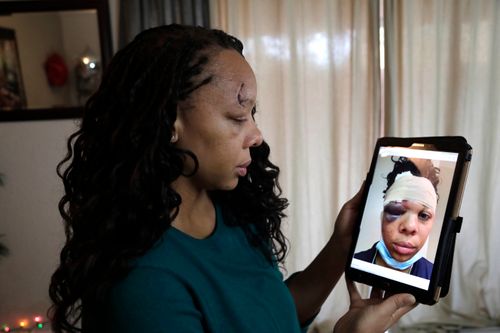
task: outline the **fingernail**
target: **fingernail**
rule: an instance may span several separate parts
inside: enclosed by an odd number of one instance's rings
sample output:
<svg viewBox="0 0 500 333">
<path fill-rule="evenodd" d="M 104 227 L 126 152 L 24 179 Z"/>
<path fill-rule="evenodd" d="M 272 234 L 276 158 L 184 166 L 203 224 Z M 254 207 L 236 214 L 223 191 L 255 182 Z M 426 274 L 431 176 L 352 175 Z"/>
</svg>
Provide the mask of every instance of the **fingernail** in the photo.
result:
<svg viewBox="0 0 500 333">
<path fill-rule="evenodd" d="M 405 305 L 412 305 L 416 303 L 416 298 L 412 295 L 408 295 L 405 299 Z"/>
</svg>

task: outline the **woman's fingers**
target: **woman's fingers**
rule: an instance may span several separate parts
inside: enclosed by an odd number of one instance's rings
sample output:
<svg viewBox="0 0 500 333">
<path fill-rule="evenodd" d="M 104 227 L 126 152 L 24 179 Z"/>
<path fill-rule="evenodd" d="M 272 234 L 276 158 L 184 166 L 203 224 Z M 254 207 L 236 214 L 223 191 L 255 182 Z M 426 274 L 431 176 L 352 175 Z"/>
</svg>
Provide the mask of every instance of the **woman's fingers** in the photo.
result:
<svg viewBox="0 0 500 333">
<path fill-rule="evenodd" d="M 346 283 L 350 299 L 351 304 L 355 303 L 357 301 L 361 300 L 361 296 L 355 284 L 352 280 L 346 278 Z"/>
<path fill-rule="evenodd" d="M 380 304 L 379 313 L 380 317 L 387 318 L 386 329 L 390 328 L 393 324 L 397 322 L 401 317 L 412 309 L 417 305 L 416 300 L 414 296 L 410 294 L 395 294 L 386 299 L 384 302 Z"/>
</svg>

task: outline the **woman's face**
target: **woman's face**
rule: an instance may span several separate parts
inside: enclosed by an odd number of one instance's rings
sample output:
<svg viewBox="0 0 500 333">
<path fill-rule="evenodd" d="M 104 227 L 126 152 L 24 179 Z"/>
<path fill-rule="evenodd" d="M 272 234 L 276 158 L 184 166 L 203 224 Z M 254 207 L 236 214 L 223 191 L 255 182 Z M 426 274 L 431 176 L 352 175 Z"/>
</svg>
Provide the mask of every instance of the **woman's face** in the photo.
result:
<svg viewBox="0 0 500 333">
<path fill-rule="evenodd" d="M 401 262 L 408 260 L 416 254 L 422 247 L 425 243 L 434 222 L 435 214 L 434 210 L 423 205 L 415 201 L 407 200 L 401 201 L 390 201 L 384 208 L 382 219 L 382 236 L 385 244 L 393 258 Z"/>
<path fill-rule="evenodd" d="M 192 92 L 188 99 L 178 104 L 178 114 L 174 126 L 178 139 L 175 143 L 176 147 L 192 151 L 198 159 L 199 167 L 195 175 L 186 179 L 198 189 L 211 190 L 227 190 L 234 189 L 238 183 L 238 178 L 246 175 L 248 166 L 251 160 L 249 147 L 260 145 L 263 140 L 261 132 L 257 127 L 252 116 L 252 111 L 255 106 L 257 90 L 255 77 L 253 71 L 243 57 L 237 51 L 224 49 L 212 55 L 201 76 L 213 76 L 211 81 Z M 192 171 L 193 166 L 190 159 L 186 159 L 186 172 Z"/>
</svg>

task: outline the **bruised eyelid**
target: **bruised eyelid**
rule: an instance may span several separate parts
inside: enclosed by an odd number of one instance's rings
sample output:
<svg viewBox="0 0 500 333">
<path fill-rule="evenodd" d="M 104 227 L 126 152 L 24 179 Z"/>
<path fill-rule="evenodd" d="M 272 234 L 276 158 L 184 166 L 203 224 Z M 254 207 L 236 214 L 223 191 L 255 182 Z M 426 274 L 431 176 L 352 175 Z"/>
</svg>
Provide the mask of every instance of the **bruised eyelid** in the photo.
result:
<svg viewBox="0 0 500 333">
<path fill-rule="evenodd" d="M 391 202 L 384 206 L 384 212 L 399 213 L 405 212 L 406 210 L 404 206 L 400 203 L 396 202 Z"/>
<path fill-rule="evenodd" d="M 383 215 L 384 213 L 384 219 L 389 222 L 392 222 L 396 220 L 402 215 L 406 213 L 406 210 L 400 203 L 392 202 L 384 206 Z"/>
</svg>

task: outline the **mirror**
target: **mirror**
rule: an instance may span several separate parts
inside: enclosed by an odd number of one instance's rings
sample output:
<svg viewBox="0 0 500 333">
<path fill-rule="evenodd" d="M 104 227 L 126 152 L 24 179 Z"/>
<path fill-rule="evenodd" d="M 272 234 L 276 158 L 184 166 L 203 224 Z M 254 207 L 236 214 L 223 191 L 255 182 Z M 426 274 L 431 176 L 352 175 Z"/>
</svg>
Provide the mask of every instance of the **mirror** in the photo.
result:
<svg viewBox="0 0 500 333">
<path fill-rule="evenodd" d="M 45 0 L 43 1 L 2 1 L 0 7 L 0 121 L 10 121 L 48 119 L 75 118 L 81 116 L 82 106 L 93 92 L 97 89 L 103 70 L 110 58 L 112 51 L 108 4 L 106 0 L 65 1 Z"/>
</svg>

